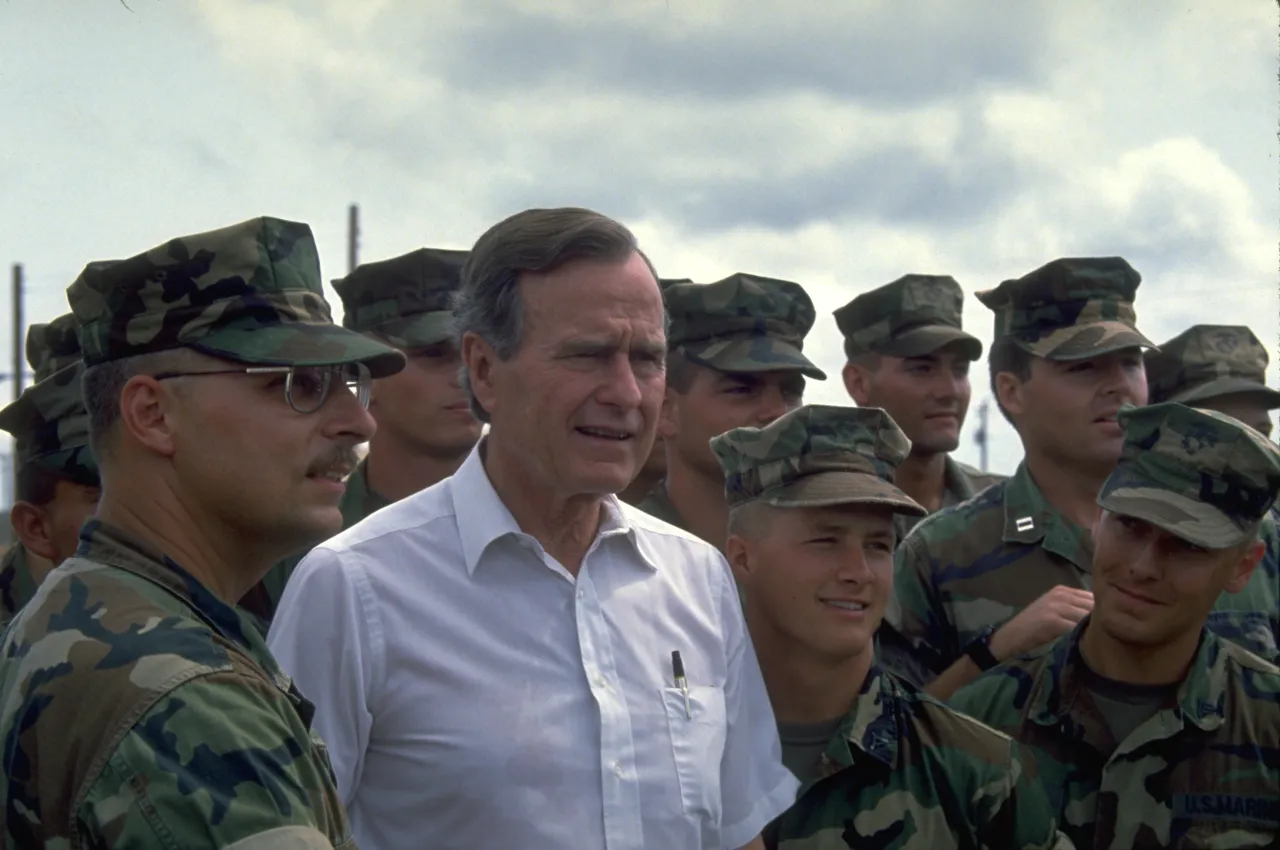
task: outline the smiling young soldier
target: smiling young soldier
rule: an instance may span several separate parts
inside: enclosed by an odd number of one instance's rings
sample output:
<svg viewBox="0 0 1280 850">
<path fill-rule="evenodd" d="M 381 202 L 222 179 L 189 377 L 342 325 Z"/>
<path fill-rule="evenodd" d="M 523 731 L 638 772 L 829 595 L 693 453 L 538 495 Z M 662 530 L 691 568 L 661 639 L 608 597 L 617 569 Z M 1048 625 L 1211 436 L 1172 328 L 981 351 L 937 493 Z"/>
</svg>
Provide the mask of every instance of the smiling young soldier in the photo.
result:
<svg viewBox="0 0 1280 850">
<path fill-rule="evenodd" d="M 764 425 L 801 404 L 806 378 L 825 379 L 825 374 L 802 353 L 804 338 L 814 324 L 816 313 L 811 299 L 801 286 L 792 282 L 739 273 L 712 284 L 677 284 L 663 293 L 670 319 L 667 385 L 658 432 L 666 447 L 667 471 L 664 481 L 639 508 L 703 539 L 718 548 L 723 548 L 728 509 L 724 501 L 722 473 L 709 447 L 709 439 L 735 427 Z"/>
<path fill-rule="evenodd" d="M 462 266 L 468 255 L 466 251 L 423 248 L 388 260 L 363 264 L 333 284 L 344 305 L 343 326 L 404 352 L 408 363 L 403 370 L 374 382 L 369 409 L 377 425 L 367 455 L 347 481 L 341 506 L 344 530 L 378 510 L 454 474 L 479 439 L 482 425 L 473 415 L 459 380 L 461 357 L 451 338 L 450 320 L 453 294 L 458 290 Z M 279 563 L 240 604 L 269 625 L 290 576 L 306 551 Z"/>
<path fill-rule="evenodd" d="M 884 408 L 911 441 L 911 452 L 896 471 L 896 484 L 931 513 L 968 499 L 1005 476 L 983 472 L 950 459 L 949 453 L 957 448 L 971 397 L 970 365 L 982 357 L 982 342 L 962 330 L 963 290 L 950 276 L 910 274 L 857 297 L 833 314 L 844 339 L 847 363 L 842 372 L 847 392 L 859 406 Z M 901 513 L 894 515 L 900 541 L 919 520 L 917 516 Z"/>
<path fill-rule="evenodd" d="M 26 340 L 26 357 L 34 372 L 35 382 L 14 402 L 0 411 L 0 427 L 15 437 L 15 460 L 18 470 L 16 496 L 9 517 L 18 540 L 8 549 L 0 566 L 0 627 L 4 626 L 32 597 L 48 571 L 75 553 L 81 524 L 94 512 L 99 496 L 98 470 L 89 447 L 88 418 L 81 396 L 82 365 L 74 315 L 68 313 L 47 324 L 32 324 Z"/>
<path fill-rule="evenodd" d="M 5 771 L 0 776 L 0 843 L 7 847 L 346 848 L 352 844 L 324 746 L 311 730 L 313 709 L 278 666 L 251 621 L 232 605 L 281 557 L 339 529 L 342 480 L 355 466 L 355 446 L 372 436 L 374 424 L 365 407 L 372 378 L 403 368 L 403 354 L 333 324 L 322 291 L 316 247 L 307 225 L 260 217 L 222 229 L 179 238 L 118 263 L 90 265 L 68 289 L 84 356 L 83 396 L 103 490 L 96 517 L 83 526 L 76 554 L 54 570 L 5 632 L 0 658 L 0 737 L 5 743 Z"/>
<path fill-rule="evenodd" d="M 1069 629 L 1090 610 L 1088 529 L 1097 515 L 1096 494 L 1118 459 L 1124 437 L 1114 417 L 1123 404 L 1147 402 L 1141 348 L 1152 345 L 1136 328 L 1133 301 L 1141 277 L 1121 258 L 1058 259 L 1022 277 L 976 295 L 995 315 L 995 331 L 989 361 L 993 393 L 1002 412 L 1016 428 L 1027 454 L 1013 476 L 966 502 L 937 513 L 919 524 L 895 554 L 895 594 L 884 619 L 902 641 L 884 641 L 886 666 L 914 679 L 922 668 L 935 676 L 927 690 L 943 698 L 996 662 L 1051 641 Z"/>
<path fill-rule="evenodd" d="M 737 428 L 710 441 L 724 471 L 726 499 L 731 508 L 727 555 L 746 592 L 747 623 L 779 725 L 785 763 L 804 783 L 798 801 L 765 832 L 765 846 L 787 850 L 836 847 L 933 850 L 954 847 L 1065 848 L 1041 791 L 1026 779 L 1017 743 L 948 708 L 877 667 L 873 639 L 891 590 L 896 513 L 924 514 L 924 510 L 894 484 L 895 470 L 908 454 L 910 442 L 883 409 L 804 406 L 763 428 Z"/>
<path fill-rule="evenodd" d="M 1280 492 L 1280 451 L 1257 433 L 1225 415 L 1168 403 L 1122 411 L 1119 418 L 1125 433 L 1124 455 L 1097 498 L 1103 512 L 1093 531 L 1094 611 L 1080 625 L 1045 651 L 1005 664 L 956 693 L 952 704 L 1022 741 L 1037 759 L 1039 777 L 1066 831 L 1079 847 L 1169 848 L 1280 847 L 1280 669 L 1206 629 L 1210 611 L 1221 592 L 1243 589 L 1262 554 L 1259 525 Z"/>
<path fill-rule="evenodd" d="M 1265 380 L 1270 355 L 1250 329 L 1244 326 L 1196 325 L 1165 343 L 1156 351 L 1146 353 L 1145 364 L 1151 403 L 1176 402 L 1228 414 L 1268 438 L 1272 432 L 1271 411 L 1280 407 L 1280 392 L 1267 386 Z M 1267 549 L 1246 587 L 1238 593 L 1223 593 L 1209 622 L 1216 632 L 1275 663 L 1280 661 L 1280 530 L 1277 526 L 1277 514 L 1274 508 L 1259 532 Z"/>
</svg>

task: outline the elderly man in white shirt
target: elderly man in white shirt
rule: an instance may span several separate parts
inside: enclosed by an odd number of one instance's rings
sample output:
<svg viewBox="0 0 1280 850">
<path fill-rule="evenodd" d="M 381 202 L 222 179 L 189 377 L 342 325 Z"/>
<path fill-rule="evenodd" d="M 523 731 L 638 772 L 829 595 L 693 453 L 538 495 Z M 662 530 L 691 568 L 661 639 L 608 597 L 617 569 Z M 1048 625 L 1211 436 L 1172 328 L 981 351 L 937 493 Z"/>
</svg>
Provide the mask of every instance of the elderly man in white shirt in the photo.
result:
<svg viewBox="0 0 1280 850">
<path fill-rule="evenodd" d="M 728 567 L 714 548 L 617 500 L 649 455 L 664 389 L 665 317 L 656 275 L 625 226 L 587 209 L 529 210 L 502 221 L 479 238 L 464 271 L 454 318 L 474 410 L 491 430 L 454 476 L 375 514 L 310 552 L 288 585 L 270 633 L 269 648 L 316 706 L 315 726 L 328 744 L 339 787 L 362 850 L 521 848 L 527 850 L 763 848 L 760 831 L 793 803 L 798 782 L 782 765 L 776 726 Z"/>
</svg>

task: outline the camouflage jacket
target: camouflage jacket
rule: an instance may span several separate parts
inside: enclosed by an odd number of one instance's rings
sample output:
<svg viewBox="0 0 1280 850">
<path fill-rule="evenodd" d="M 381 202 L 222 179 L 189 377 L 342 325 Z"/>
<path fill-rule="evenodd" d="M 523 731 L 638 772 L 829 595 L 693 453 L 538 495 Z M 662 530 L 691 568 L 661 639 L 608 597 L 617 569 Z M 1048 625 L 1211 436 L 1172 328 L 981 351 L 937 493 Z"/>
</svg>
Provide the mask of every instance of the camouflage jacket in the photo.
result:
<svg viewBox="0 0 1280 850">
<path fill-rule="evenodd" d="M 1024 462 L 1012 477 L 991 487 L 970 500 L 927 517 L 896 550 L 894 588 L 884 620 L 893 632 L 880 639 L 885 666 L 919 685 L 951 666 L 985 627 L 997 628 L 1057 584 L 1086 589 L 1091 587 L 1092 542 L 1087 532 L 1070 522 L 1051 506 L 1029 475 Z M 1248 586 L 1239 593 L 1222 595 L 1209 619 L 1211 629 L 1271 661 L 1277 657 L 1280 637 L 1280 535 L 1269 517 L 1261 530 L 1268 549 Z"/>
<path fill-rule="evenodd" d="M 1084 623 L 1050 647 L 992 670 L 955 694 L 950 704 L 1019 740 L 1036 762 L 1038 776 L 1065 831 L 1079 848 L 1280 847 L 1280 669 L 1206 630 L 1191 668 L 1175 700 L 1118 743 L 1083 684 L 1078 642 Z"/>
<path fill-rule="evenodd" d="M 282 672 L 249 622 L 161 553 L 117 529 L 92 520 L 84 525 L 79 553 L 55 569 L 5 633 L 0 658 L 0 725 L 6 769 L 1 779 L 0 844 L 17 848 L 218 848 L 241 842 L 237 847 L 353 848 L 354 844 L 323 743 L 309 731 L 313 709 Z"/>
<path fill-rule="evenodd" d="M 891 675 L 872 667 L 858 699 L 823 755 L 821 776 L 801 789 L 796 804 L 765 830 L 765 845 L 772 850 L 809 850 L 874 847 L 883 850 L 945 850 L 949 848 L 1070 848 L 1058 830 L 1043 792 L 1027 778 L 1018 744 L 945 706 Z"/>
<path fill-rule="evenodd" d="M 275 564 L 263 579 L 240 600 L 239 606 L 253 616 L 260 630 L 265 634 L 282 597 L 285 586 L 292 573 L 310 550 L 306 550 Z M 361 462 L 346 480 L 346 489 L 340 503 L 344 530 L 353 526 L 376 511 L 392 503 L 373 491 L 368 485 L 367 460 Z"/>
<path fill-rule="evenodd" d="M 959 504 L 971 498 L 988 487 L 1006 479 L 1006 476 L 981 471 L 971 466 L 959 462 L 947 456 L 945 462 L 944 490 L 939 510 Z M 904 513 L 895 513 L 894 520 L 898 542 L 903 541 L 910 532 L 923 518 Z"/>
<path fill-rule="evenodd" d="M 35 595 L 36 587 L 27 560 L 27 551 L 21 542 L 15 541 L 5 553 L 0 565 L 0 629 L 4 628 L 24 605 Z"/>
<path fill-rule="evenodd" d="M 675 507 L 671 500 L 664 480 L 658 484 L 650 494 L 638 505 L 639 509 L 652 516 L 683 530 L 688 530 L 685 521 Z"/>
</svg>

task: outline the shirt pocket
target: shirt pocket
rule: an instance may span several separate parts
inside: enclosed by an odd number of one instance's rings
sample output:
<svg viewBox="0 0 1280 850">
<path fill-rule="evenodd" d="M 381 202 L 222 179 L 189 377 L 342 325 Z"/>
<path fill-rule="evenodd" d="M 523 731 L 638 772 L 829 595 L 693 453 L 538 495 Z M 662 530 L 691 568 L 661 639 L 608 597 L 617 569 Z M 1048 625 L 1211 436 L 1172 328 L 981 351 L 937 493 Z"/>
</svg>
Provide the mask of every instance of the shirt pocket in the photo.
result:
<svg viewBox="0 0 1280 850">
<path fill-rule="evenodd" d="M 689 688 L 687 707 L 684 692 L 675 688 L 663 688 L 662 696 L 672 744 L 674 761 L 683 807 L 686 814 L 708 819 L 711 823 L 719 823 L 722 811 L 721 788 L 721 767 L 726 741 L 726 709 L 723 688 L 703 686 Z"/>
</svg>

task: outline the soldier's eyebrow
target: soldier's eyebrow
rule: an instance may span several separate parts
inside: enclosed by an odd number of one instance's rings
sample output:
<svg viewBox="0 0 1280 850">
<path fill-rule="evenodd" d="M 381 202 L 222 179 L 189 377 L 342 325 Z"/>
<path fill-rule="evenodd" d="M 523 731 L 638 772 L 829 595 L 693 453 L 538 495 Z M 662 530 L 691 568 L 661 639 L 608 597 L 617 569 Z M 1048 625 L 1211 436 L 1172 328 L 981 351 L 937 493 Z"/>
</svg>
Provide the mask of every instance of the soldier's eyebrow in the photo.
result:
<svg viewBox="0 0 1280 850">
<path fill-rule="evenodd" d="M 756 387 L 763 384 L 764 380 L 760 375 L 752 373 L 723 372 L 719 374 L 722 383 L 744 384 L 752 387 Z"/>
</svg>

